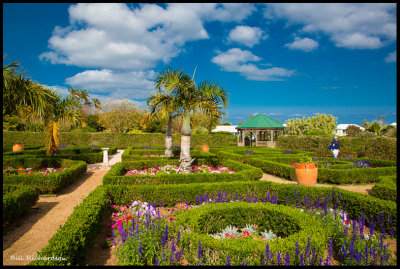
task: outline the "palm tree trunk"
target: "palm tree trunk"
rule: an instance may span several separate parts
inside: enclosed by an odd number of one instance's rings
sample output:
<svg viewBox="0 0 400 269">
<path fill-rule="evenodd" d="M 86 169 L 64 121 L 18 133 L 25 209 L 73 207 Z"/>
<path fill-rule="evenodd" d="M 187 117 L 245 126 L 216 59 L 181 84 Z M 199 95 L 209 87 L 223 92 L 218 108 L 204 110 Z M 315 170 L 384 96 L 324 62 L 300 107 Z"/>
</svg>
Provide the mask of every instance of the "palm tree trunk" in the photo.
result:
<svg viewBox="0 0 400 269">
<path fill-rule="evenodd" d="M 171 157 L 173 156 L 172 151 L 173 138 L 172 135 L 172 118 L 170 117 L 168 117 L 167 130 L 166 132 L 165 145 L 166 146 L 165 153 L 166 156 Z"/>
<path fill-rule="evenodd" d="M 183 119 L 183 123 L 181 133 L 181 145 L 180 164 L 179 173 L 192 173 L 192 169 L 191 164 L 194 161 L 191 159 L 190 152 L 191 128 L 190 125 L 190 111 L 186 112 Z"/>
</svg>

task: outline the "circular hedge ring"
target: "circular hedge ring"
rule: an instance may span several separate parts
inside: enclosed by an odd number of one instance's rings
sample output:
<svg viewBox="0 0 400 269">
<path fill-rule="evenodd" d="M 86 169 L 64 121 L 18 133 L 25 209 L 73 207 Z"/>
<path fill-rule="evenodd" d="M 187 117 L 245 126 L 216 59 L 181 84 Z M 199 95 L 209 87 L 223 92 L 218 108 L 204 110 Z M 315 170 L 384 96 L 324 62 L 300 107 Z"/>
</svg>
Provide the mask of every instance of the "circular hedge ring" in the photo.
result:
<svg viewBox="0 0 400 269">
<path fill-rule="evenodd" d="M 333 231 L 333 222 L 326 221 L 322 218 L 309 212 L 303 212 L 297 208 L 281 205 L 257 203 L 236 202 L 231 203 L 207 204 L 181 213 L 174 219 L 178 229 L 182 231 L 181 243 L 186 251 L 185 257 L 190 261 L 203 264 L 226 265 L 228 255 L 232 265 L 239 265 L 245 261 L 249 265 L 261 265 L 266 258 L 266 247 L 268 243 L 269 252 L 274 255 L 274 265 L 279 251 L 282 263 L 287 253 L 290 255 L 290 265 L 299 265 L 299 255 L 296 255 L 296 243 L 300 252 L 305 254 L 309 237 L 310 243 L 309 253 L 315 248 L 316 257 L 322 257 Z M 216 239 L 209 235 L 221 231 L 228 225 L 244 228 L 246 224 L 257 224 L 261 230 L 271 230 L 280 237 L 270 241 L 264 241 L 254 240 L 250 238 Z"/>
</svg>

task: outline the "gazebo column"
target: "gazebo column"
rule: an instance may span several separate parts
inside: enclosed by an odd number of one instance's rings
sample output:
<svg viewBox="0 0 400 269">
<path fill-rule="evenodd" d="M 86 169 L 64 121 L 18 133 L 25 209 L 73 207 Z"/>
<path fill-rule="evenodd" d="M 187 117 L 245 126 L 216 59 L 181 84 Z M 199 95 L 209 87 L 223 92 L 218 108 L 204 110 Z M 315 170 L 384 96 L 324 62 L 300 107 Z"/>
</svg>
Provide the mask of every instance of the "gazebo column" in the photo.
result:
<svg viewBox="0 0 400 269">
<path fill-rule="evenodd" d="M 245 134 L 246 134 L 244 130 L 240 131 L 242 132 L 242 138 L 243 146 L 245 146 Z"/>
<path fill-rule="evenodd" d="M 271 142 L 273 142 L 273 130 L 271 130 Z"/>
<path fill-rule="evenodd" d="M 257 148 L 258 144 L 258 132 L 256 129 L 255 134 L 255 145 Z"/>
</svg>

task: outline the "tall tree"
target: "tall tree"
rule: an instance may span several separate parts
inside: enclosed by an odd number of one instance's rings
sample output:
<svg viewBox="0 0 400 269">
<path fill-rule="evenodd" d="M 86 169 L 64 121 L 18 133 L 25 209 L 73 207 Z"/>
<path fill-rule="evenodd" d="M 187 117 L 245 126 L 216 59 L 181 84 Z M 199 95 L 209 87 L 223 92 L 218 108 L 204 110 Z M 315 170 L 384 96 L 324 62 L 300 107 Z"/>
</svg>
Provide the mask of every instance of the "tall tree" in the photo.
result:
<svg viewBox="0 0 400 269">
<path fill-rule="evenodd" d="M 184 75 L 183 71 L 177 70 L 172 70 L 171 68 L 167 67 L 165 71 L 159 71 L 157 76 L 154 82 L 155 83 L 156 93 L 150 96 L 147 100 L 147 104 L 150 110 L 150 114 L 158 118 L 163 118 L 163 117 L 167 119 L 167 126 L 165 142 L 165 156 L 173 156 L 172 151 L 173 138 L 172 135 L 172 123 L 173 119 L 182 116 L 182 111 L 180 105 L 178 96 L 173 94 L 175 88 L 180 87 L 182 82 L 184 79 Z"/>
<path fill-rule="evenodd" d="M 212 116 L 213 122 L 217 123 L 224 113 L 223 110 L 228 104 L 228 95 L 226 90 L 215 82 L 206 81 L 196 84 L 194 80 L 195 71 L 192 77 L 184 73 L 180 78 L 175 87 L 171 89 L 171 94 L 177 97 L 177 102 L 180 106 L 181 113 L 183 114 L 183 120 L 181 132 L 181 144 L 180 167 L 180 173 L 191 173 L 192 169 L 191 164 L 193 161 L 190 155 L 190 146 L 191 136 L 190 115 L 195 111 L 199 111 Z"/>
</svg>

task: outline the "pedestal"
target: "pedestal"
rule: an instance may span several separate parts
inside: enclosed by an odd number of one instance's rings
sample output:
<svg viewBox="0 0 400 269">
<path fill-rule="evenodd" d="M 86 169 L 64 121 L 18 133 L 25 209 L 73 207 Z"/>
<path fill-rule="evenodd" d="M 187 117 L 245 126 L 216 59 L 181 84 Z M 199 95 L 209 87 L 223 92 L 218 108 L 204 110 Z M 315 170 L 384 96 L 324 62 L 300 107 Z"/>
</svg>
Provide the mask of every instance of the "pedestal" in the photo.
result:
<svg viewBox="0 0 400 269">
<path fill-rule="evenodd" d="M 108 159 L 108 152 L 109 148 L 102 148 L 103 152 L 103 163 L 105 166 L 109 166 Z"/>
</svg>

